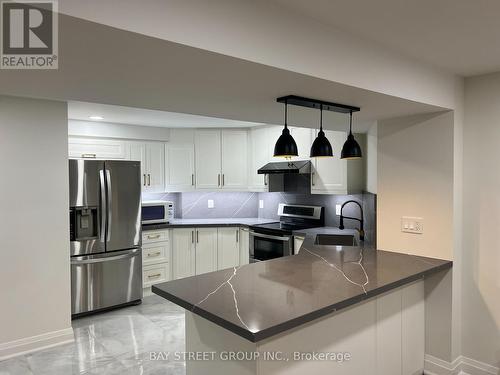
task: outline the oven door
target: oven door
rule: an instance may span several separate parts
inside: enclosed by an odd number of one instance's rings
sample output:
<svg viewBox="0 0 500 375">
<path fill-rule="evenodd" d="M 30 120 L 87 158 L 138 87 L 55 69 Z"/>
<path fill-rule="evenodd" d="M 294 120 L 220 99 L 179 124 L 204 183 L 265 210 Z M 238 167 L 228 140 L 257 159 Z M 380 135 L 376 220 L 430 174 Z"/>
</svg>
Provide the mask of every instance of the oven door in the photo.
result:
<svg viewBox="0 0 500 375">
<path fill-rule="evenodd" d="M 293 236 L 284 236 L 267 234 L 250 231 L 250 261 L 251 263 L 287 256 L 292 254 L 292 250 Z"/>
</svg>

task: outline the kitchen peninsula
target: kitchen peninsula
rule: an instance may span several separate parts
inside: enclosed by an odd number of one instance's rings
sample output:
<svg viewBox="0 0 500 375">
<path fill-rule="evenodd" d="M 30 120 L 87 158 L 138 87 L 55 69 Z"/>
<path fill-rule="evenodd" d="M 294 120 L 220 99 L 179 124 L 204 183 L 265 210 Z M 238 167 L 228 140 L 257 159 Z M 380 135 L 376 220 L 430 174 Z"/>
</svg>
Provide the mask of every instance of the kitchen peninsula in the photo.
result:
<svg viewBox="0 0 500 375">
<path fill-rule="evenodd" d="M 424 362 L 425 309 L 424 277 L 452 268 L 452 262 L 361 247 L 317 245 L 316 238 L 320 231 L 305 232 L 304 241 L 298 255 L 242 266 L 154 285 L 152 291 L 186 309 L 186 352 L 215 352 L 214 360 L 204 361 L 186 359 L 186 371 L 187 375 L 228 373 L 239 374 L 319 374 L 330 373 L 334 370 L 335 374 L 392 373 L 411 374 L 422 373 Z M 229 352 L 262 353 L 248 360 L 228 360 L 219 354 Z M 311 353 L 325 353 L 331 356 L 326 360 L 314 360 Z M 264 353 L 270 353 L 273 360 L 264 357 Z M 343 361 L 337 360 L 342 353 Z"/>
</svg>

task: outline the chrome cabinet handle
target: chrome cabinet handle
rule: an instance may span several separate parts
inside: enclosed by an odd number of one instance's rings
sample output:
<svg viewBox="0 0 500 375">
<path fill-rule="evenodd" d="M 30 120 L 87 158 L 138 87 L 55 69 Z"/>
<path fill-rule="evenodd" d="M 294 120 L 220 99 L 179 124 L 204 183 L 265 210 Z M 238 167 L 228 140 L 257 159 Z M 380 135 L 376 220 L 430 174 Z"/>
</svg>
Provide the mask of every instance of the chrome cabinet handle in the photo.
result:
<svg viewBox="0 0 500 375">
<path fill-rule="evenodd" d="M 222 174 L 222 186 L 226 185 L 225 184 L 225 174 Z"/>
<path fill-rule="evenodd" d="M 191 231 L 191 235 L 192 243 L 194 243 L 194 231 Z"/>
<path fill-rule="evenodd" d="M 199 232 L 200 231 L 196 230 L 196 242 L 199 243 Z"/>
<path fill-rule="evenodd" d="M 148 176 L 148 186 L 151 186 L 151 177 L 149 173 Z"/>
<path fill-rule="evenodd" d="M 239 229 L 236 229 L 236 241 L 238 244 L 239 240 Z"/>
<path fill-rule="evenodd" d="M 268 180 L 268 176 L 266 173 L 264 176 L 264 185 L 267 186 L 268 185 L 267 178 Z"/>
<path fill-rule="evenodd" d="M 159 274 L 148 275 L 148 277 L 149 279 L 153 278 L 157 278 L 161 276 L 161 273 L 157 273 Z"/>
<path fill-rule="evenodd" d="M 147 235 L 147 238 L 150 239 L 156 239 L 161 237 L 161 235 L 159 234 L 155 234 L 157 235 Z"/>
<path fill-rule="evenodd" d="M 147 256 L 148 257 L 155 257 L 160 255 L 161 253 L 161 251 L 157 251 L 159 252 L 152 253 L 148 253 Z"/>
<path fill-rule="evenodd" d="M 96 158 L 97 156 L 96 154 L 92 154 L 88 153 L 89 154 L 81 154 L 81 157 L 84 158 Z"/>
<path fill-rule="evenodd" d="M 146 186 L 146 174 L 143 174 L 143 186 Z"/>
<path fill-rule="evenodd" d="M 311 180 L 312 186 L 315 186 L 314 178 L 315 174 L 315 172 L 312 172 L 311 176 Z"/>
<path fill-rule="evenodd" d="M 194 186 L 195 185 L 194 180 L 194 174 L 192 174 L 191 177 L 192 182 L 192 186 Z"/>
<path fill-rule="evenodd" d="M 220 177 L 221 177 L 219 173 L 218 175 L 218 186 L 222 185 L 221 184 L 220 181 Z"/>
</svg>

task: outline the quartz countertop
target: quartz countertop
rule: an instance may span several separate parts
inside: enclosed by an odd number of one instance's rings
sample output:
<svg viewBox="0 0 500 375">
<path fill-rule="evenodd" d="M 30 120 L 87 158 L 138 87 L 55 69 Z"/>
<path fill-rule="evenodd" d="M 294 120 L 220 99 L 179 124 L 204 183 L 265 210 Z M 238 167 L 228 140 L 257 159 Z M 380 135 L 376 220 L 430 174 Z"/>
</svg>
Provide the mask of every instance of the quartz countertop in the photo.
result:
<svg viewBox="0 0 500 375">
<path fill-rule="evenodd" d="M 153 292 L 253 342 L 257 342 L 383 293 L 412 282 L 431 274 L 452 267 L 452 262 L 443 260 L 378 250 L 366 247 L 333 246 L 315 245 L 316 234 L 339 233 L 339 229 L 326 227 L 296 231 L 306 236 L 299 254 L 186 278 L 155 285 L 152 288 Z M 347 234 L 347 229 L 341 233 Z"/>
<path fill-rule="evenodd" d="M 165 229 L 179 227 L 191 227 L 195 226 L 199 227 L 203 226 L 208 227 L 231 226 L 250 226 L 252 225 L 269 223 L 279 221 L 274 219 L 252 218 L 211 218 L 207 219 L 172 219 L 169 223 L 159 224 L 146 224 L 142 226 L 142 230 L 150 230 Z"/>
</svg>

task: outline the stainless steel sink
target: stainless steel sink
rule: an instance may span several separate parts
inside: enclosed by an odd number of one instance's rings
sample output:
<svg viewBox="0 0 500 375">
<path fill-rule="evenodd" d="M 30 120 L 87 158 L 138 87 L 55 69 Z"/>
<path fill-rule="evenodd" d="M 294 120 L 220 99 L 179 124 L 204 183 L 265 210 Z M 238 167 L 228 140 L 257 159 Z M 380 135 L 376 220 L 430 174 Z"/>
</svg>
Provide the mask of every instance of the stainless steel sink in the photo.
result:
<svg viewBox="0 0 500 375">
<path fill-rule="evenodd" d="M 357 246 L 358 244 L 356 239 L 354 235 L 350 235 L 348 234 L 344 235 L 340 234 L 318 234 L 316 237 L 315 244 L 319 245 L 340 246 Z"/>
</svg>

